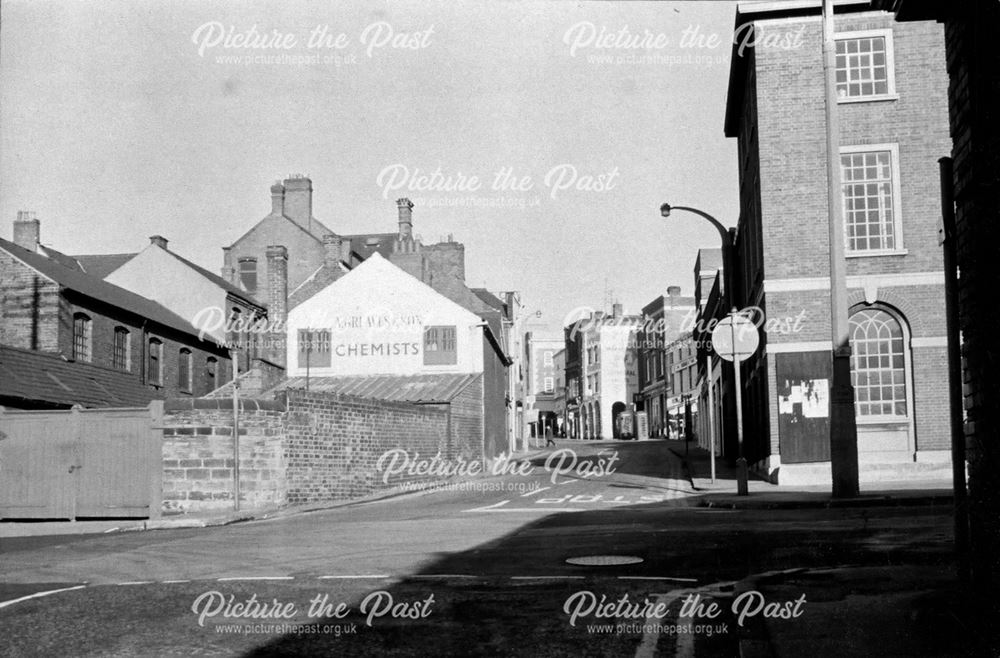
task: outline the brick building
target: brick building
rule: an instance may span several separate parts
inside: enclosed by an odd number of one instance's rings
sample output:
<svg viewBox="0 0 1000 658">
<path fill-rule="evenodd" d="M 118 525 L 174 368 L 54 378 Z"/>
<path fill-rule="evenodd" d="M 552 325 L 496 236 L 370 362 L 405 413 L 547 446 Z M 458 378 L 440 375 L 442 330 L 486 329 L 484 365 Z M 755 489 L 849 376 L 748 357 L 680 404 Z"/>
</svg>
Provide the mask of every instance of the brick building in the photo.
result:
<svg viewBox="0 0 1000 658">
<path fill-rule="evenodd" d="M 0 344 L 8 349 L 3 360 L 5 376 L 0 384 L 0 394 L 8 406 L 23 408 L 63 408 L 76 402 L 88 406 L 123 406 L 144 403 L 154 398 L 203 396 L 231 379 L 232 368 L 227 349 L 209 336 L 202 340 L 189 322 L 159 304 L 90 275 L 73 266 L 75 259 L 39 245 L 40 222 L 22 213 L 13 232 L 21 246 L 0 238 Z"/>
<path fill-rule="evenodd" d="M 639 391 L 637 409 L 646 412 L 650 437 L 668 436 L 669 430 L 669 414 L 675 414 L 680 403 L 679 393 L 675 393 L 669 360 L 672 352 L 667 347 L 674 345 L 685 332 L 689 332 L 695 317 L 695 306 L 693 298 L 681 295 L 681 287 L 669 286 L 666 295 L 659 296 L 642 309 L 642 321 L 637 335 Z"/>
<path fill-rule="evenodd" d="M 943 295 L 943 262 L 938 240 L 937 158 L 950 152 L 943 30 L 932 22 L 898 24 L 885 12 L 871 11 L 866 2 L 839 2 L 836 26 L 841 165 L 845 213 L 845 245 L 861 480 L 949 473 L 945 318 L 940 301 Z M 740 3 L 736 15 L 736 29 L 795 34 L 803 46 L 796 48 L 734 46 L 724 132 L 738 141 L 741 209 L 736 247 L 735 299 L 740 307 L 759 307 L 768 319 L 762 327 L 762 348 L 743 365 L 745 438 L 748 461 L 780 482 L 829 482 L 829 426 L 830 332 L 827 199 L 823 63 L 819 3 Z"/>
<path fill-rule="evenodd" d="M 423 281 L 435 279 L 456 279 L 465 283 L 464 245 L 452 240 L 426 245 L 413 233 L 412 203 L 406 198 L 397 200 L 397 230 L 393 232 L 356 234 L 337 234 L 312 215 L 313 188 L 311 179 L 297 174 L 271 186 L 271 211 L 228 247 L 223 248 L 222 278 L 269 308 L 271 321 L 283 321 L 285 313 L 327 286 L 376 252 Z M 284 257 L 277 256 L 276 247 L 284 247 Z M 273 275 L 275 268 L 281 269 L 278 277 Z"/>
<path fill-rule="evenodd" d="M 1000 3 L 989 0 L 970 0 L 959 3 L 940 3 L 923 0 L 873 0 L 874 7 L 894 11 L 898 21 L 939 20 L 945 25 L 953 167 L 952 184 L 957 228 L 957 260 L 961 275 L 959 279 L 959 321 L 963 342 L 963 378 L 972 550 L 972 573 L 984 619 L 995 629 L 993 621 L 1000 612 L 994 588 L 1000 574 L 1000 505 L 1000 382 L 997 378 L 998 348 L 993 331 L 1000 321 L 1000 291 L 996 252 L 1000 236 L 1000 51 L 996 47 L 995 36 L 1000 30 Z M 994 652 L 1000 642 L 994 629 Z"/>
</svg>

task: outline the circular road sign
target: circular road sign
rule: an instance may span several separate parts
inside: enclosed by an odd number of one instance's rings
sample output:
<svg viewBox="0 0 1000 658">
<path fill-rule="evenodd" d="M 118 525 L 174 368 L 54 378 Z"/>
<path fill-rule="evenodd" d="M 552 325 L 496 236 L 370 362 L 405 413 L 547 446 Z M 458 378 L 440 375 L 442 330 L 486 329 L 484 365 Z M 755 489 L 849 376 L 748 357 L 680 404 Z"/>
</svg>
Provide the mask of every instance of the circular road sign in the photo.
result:
<svg viewBox="0 0 1000 658">
<path fill-rule="evenodd" d="M 723 360 L 740 362 L 749 358 L 757 349 L 759 345 L 759 337 L 756 325 L 744 316 L 732 314 L 721 320 L 712 332 L 711 339 L 713 348 Z"/>
</svg>

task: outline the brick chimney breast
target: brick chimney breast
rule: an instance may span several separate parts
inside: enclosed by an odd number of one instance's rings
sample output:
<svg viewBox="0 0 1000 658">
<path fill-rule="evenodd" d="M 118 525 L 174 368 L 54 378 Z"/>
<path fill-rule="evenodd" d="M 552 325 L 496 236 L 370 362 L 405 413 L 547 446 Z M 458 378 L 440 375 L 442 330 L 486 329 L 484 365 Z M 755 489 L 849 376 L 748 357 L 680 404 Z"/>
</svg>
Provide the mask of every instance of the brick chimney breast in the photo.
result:
<svg viewBox="0 0 1000 658">
<path fill-rule="evenodd" d="M 323 236 L 324 252 L 324 264 L 329 267 L 337 264 L 342 259 L 343 251 L 342 243 L 345 242 L 343 238 L 335 234 L 326 234 Z"/>
<path fill-rule="evenodd" d="M 158 235 L 149 236 L 150 244 L 155 245 L 163 249 L 167 249 L 168 241 L 165 237 Z"/>
<path fill-rule="evenodd" d="M 412 213 L 413 203 L 407 198 L 397 198 L 399 232 L 399 241 L 406 241 L 412 238 Z"/>
<path fill-rule="evenodd" d="M 272 206 L 271 215 L 280 216 L 284 213 L 284 199 L 285 189 L 279 180 L 277 181 L 270 187 Z"/>
<path fill-rule="evenodd" d="M 307 230 L 311 232 L 312 208 L 312 181 L 307 177 L 300 174 L 290 177 L 284 181 L 284 200 L 283 211 L 286 216 Z"/>
<path fill-rule="evenodd" d="M 13 242 L 17 245 L 31 252 L 36 252 L 40 241 L 40 222 L 35 216 L 34 211 L 18 211 L 16 220 L 13 225 Z"/>
<path fill-rule="evenodd" d="M 266 299 L 268 307 L 268 322 L 273 328 L 278 322 L 282 328 L 287 318 L 288 288 L 287 277 L 288 255 L 286 247 L 281 245 L 269 245 L 265 252 L 267 264 L 267 288 Z M 282 366 L 285 362 L 284 341 L 285 337 L 281 331 L 276 331 L 269 336 L 272 344 L 267 351 L 272 361 Z"/>
</svg>

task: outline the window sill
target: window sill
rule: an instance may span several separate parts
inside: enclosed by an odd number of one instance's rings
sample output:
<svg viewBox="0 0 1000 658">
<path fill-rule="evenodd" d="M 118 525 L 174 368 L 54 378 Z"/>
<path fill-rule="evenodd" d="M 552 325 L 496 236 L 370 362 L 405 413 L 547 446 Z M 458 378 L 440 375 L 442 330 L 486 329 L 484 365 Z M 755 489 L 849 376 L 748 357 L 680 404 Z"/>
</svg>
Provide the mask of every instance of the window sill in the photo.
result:
<svg viewBox="0 0 1000 658">
<path fill-rule="evenodd" d="M 899 100 L 899 95 L 894 93 L 875 96 L 853 97 L 846 97 L 837 99 L 838 104 L 851 104 L 871 102 L 877 102 L 894 101 Z"/>
<path fill-rule="evenodd" d="M 910 425 L 910 419 L 901 417 L 884 417 L 882 418 L 867 419 L 857 418 L 856 421 L 857 426 L 862 427 L 880 427 L 887 426 L 898 427 Z"/>
<path fill-rule="evenodd" d="M 909 254 L 908 250 L 903 249 L 901 250 L 882 251 L 860 252 L 857 251 L 853 252 L 845 252 L 845 258 L 863 258 L 887 256 L 904 256 Z"/>
</svg>

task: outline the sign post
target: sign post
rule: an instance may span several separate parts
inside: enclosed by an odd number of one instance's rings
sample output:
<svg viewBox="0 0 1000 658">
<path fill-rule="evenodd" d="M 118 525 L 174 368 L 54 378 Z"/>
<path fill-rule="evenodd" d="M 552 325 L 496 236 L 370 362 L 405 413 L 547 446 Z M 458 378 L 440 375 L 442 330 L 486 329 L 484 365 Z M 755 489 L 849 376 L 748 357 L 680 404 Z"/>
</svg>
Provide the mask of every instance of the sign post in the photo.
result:
<svg viewBox="0 0 1000 658">
<path fill-rule="evenodd" d="M 737 461 L 738 495 L 748 495 L 748 468 L 744 453 L 742 421 L 742 388 L 740 363 L 753 355 L 759 346 L 759 336 L 757 326 L 733 307 L 729 315 L 718 323 L 711 336 L 713 348 L 722 359 L 733 362 L 736 403 L 736 420 L 739 456 Z"/>
</svg>

